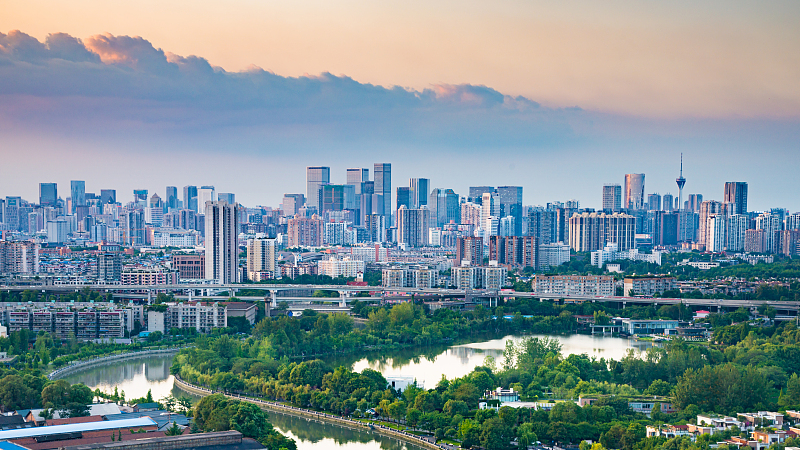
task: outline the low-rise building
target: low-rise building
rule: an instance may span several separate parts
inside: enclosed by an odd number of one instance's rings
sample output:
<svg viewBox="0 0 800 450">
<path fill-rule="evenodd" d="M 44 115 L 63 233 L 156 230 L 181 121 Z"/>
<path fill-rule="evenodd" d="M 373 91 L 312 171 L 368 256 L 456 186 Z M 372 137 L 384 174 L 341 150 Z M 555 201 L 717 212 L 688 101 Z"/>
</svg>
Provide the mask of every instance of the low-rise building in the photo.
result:
<svg viewBox="0 0 800 450">
<path fill-rule="evenodd" d="M 218 303 L 207 305 L 198 302 L 196 303 L 178 303 L 168 304 L 167 310 L 165 314 L 165 326 L 170 329 L 173 328 L 194 328 L 201 333 L 208 333 L 214 328 L 220 328 L 227 327 L 227 307 Z"/>
<path fill-rule="evenodd" d="M 125 285 L 171 285 L 178 284 L 179 280 L 179 271 L 168 269 L 161 267 L 133 267 L 123 269 L 121 276 L 121 282 Z"/>
<path fill-rule="evenodd" d="M 623 318 L 621 321 L 622 327 L 622 332 L 631 335 L 660 335 L 673 334 L 678 327 L 679 321 L 675 320 L 640 320 Z"/>
<path fill-rule="evenodd" d="M 656 294 L 671 290 L 676 290 L 678 286 L 676 277 L 625 277 L 623 284 L 623 291 L 625 296 L 641 295 L 651 297 Z"/>
<path fill-rule="evenodd" d="M 365 269 L 365 265 L 364 261 L 352 259 L 349 257 L 338 258 L 336 257 L 332 257 L 328 259 L 318 261 L 317 265 L 319 275 L 326 275 L 334 278 L 339 277 L 356 277 L 363 276 Z"/>
<path fill-rule="evenodd" d="M 192 279 L 199 280 L 205 278 L 205 254 L 199 254 L 173 253 L 171 256 L 171 268 L 178 271 L 179 279 L 184 280 L 188 280 Z"/>
</svg>

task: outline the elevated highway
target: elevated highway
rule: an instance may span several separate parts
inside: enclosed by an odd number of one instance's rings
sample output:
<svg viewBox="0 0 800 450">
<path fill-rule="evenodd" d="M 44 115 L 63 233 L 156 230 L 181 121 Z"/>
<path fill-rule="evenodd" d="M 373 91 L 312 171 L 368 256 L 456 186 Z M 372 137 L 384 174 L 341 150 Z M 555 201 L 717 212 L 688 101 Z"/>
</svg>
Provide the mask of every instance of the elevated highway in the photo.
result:
<svg viewBox="0 0 800 450">
<path fill-rule="evenodd" d="M 800 302 L 796 301 L 705 299 L 600 296 L 521 292 L 505 290 L 469 290 L 434 288 L 396 288 L 376 286 L 268 284 L 196 284 L 140 285 L 84 284 L 74 285 L 0 286 L 0 291 L 17 292 L 28 290 L 47 293 L 64 293 L 79 292 L 86 289 L 103 293 L 111 293 L 114 297 L 132 299 L 153 299 L 157 293 L 170 293 L 180 299 L 191 300 L 200 297 L 227 295 L 243 301 L 261 301 L 268 298 L 273 306 L 277 306 L 277 302 L 338 302 L 342 307 L 354 300 L 373 302 L 414 298 L 429 301 L 448 299 L 463 299 L 471 301 L 484 301 L 491 305 L 501 299 L 526 298 L 570 302 L 596 302 L 611 303 L 618 307 L 633 305 L 651 305 L 658 306 L 682 304 L 691 307 L 708 309 L 715 312 L 731 311 L 741 307 L 750 309 L 766 304 L 776 309 L 779 316 L 796 317 L 800 308 Z M 293 295 L 283 296 L 278 294 L 285 291 L 319 291 L 336 291 L 340 297 L 305 297 Z M 262 291 L 264 296 L 236 296 L 239 290 Z M 370 293 L 370 297 L 355 297 L 359 293 Z"/>
</svg>

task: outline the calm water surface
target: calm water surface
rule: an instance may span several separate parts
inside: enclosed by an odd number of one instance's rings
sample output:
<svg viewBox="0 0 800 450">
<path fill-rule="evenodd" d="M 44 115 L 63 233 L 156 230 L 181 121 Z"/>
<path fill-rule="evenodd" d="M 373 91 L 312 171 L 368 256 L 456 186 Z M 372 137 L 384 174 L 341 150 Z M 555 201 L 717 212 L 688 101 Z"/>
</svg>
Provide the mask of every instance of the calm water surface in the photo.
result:
<svg viewBox="0 0 800 450">
<path fill-rule="evenodd" d="M 521 341 L 524 336 L 508 336 L 503 338 L 461 345 L 443 346 L 360 355 L 353 355 L 327 360 L 332 365 L 351 365 L 356 372 L 368 367 L 380 371 L 386 376 L 413 376 L 427 388 L 433 388 L 443 375 L 451 378 L 466 375 L 478 365 L 482 365 L 486 356 L 492 356 L 500 362 L 507 340 Z M 130 399 L 145 396 L 150 389 L 155 400 L 171 395 L 198 398 L 175 387 L 173 376 L 168 372 L 174 355 L 157 355 L 108 363 L 78 372 L 64 378 L 71 383 L 83 383 L 93 389 L 97 388 L 110 393 L 116 387 Z M 350 450 L 420 450 L 420 447 L 365 431 L 353 430 L 280 413 L 270 412 L 271 421 L 280 432 L 295 439 L 299 450 L 320 450 L 327 449 Z M 620 359 L 632 348 L 636 351 L 646 350 L 651 344 L 621 338 L 579 335 L 566 336 L 555 336 L 562 344 L 562 354 L 586 354 L 600 358 Z"/>
</svg>

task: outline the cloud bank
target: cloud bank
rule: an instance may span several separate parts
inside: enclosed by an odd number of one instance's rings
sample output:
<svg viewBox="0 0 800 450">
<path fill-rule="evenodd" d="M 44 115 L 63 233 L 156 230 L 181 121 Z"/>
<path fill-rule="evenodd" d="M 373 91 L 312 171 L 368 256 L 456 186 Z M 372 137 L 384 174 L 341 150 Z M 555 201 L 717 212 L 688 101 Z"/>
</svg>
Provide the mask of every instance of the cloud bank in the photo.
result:
<svg viewBox="0 0 800 450">
<path fill-rule="evenodd" d="M 54 126 L 74 127 L 77 123 L 102 123 L 104 127 L 127 126 L 157 127 L 181 131 L 192 131 L 229 127 L 251 127 L 282 134 L 299 127 L 320 137 L 369 138 L 381 137 L 411 142 L 422 140 L 455 145 L 553 145 L 573 136 L 571 121 L 580 120 L 580 111 L 542 108 L 537 102 L 521 97 L 511 97 L 486 86 L 437 84 L 421 91 L 396 86 L 386 87 L 359 82 L 349 77 L 324 73 L 315 76 L 283 77 L 257 67 L 241 72 L 227 72 L 201 57 L 176 55 L 157 48 L 141 37 L 98 35 L 82 40 L 62 33 L 50 34 L 43 43 L 19 30 L 0 35 L 0 95 L 8 107 L 6 118 L 33 117 Z"/>
</svg>

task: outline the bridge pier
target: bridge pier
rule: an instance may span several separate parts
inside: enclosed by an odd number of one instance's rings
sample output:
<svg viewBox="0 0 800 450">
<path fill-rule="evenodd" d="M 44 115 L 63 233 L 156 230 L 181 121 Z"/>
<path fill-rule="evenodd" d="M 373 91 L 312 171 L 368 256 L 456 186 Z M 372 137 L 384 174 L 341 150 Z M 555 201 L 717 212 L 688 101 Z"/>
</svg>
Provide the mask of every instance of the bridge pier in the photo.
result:
<svg viewBox="0 0 800 450">
<path fill-rule="evenodd" d="M 347 298 L 349 294 L 349 291 L 339 291 L 340 299 L 339 306 L 343 308 L 347 307 Z"/>
<path fill-rule="evenodd" d="M 276 308 L 278 307 L 277 300 L 277 290 L 270 290 L 271 300 L 270 307 L 272 308 Z"/>
<path fill-rule="evenodd" d="M 152 291 L 148 289 L 147 292 L 147 304 L 150 305 L 152 304 Z"/>
</svg>

